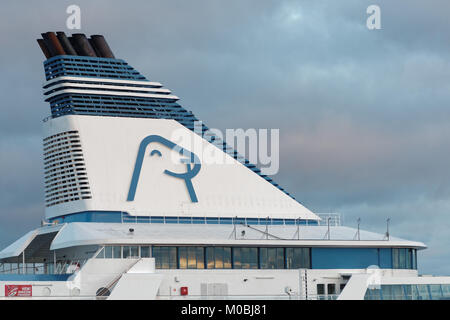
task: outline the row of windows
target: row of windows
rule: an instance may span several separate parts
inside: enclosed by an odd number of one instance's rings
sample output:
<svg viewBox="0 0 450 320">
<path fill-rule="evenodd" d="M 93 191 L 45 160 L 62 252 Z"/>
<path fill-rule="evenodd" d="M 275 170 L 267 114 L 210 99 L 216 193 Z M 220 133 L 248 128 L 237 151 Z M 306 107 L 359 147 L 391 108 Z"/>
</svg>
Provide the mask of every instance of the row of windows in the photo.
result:
<svg viewBox="0 0 450 320">
<path fill-rule="evenodd" d="M 378 288 L 372 289 L 367 289 L 365 296 L 365 300 L 450 300 L 450 284 L 413 284 L 411 285 L 382 285 Z"/>
<path fill-rule="evenodd" d="M 177 247 L 173 246 L 105 246 L 99 253 L 96 258 L 119 258 L 142 257 L 155 257 L 156 268 L 161 269 L 289 269 L 310 268 L 310 248 L 278 247 L 223 247 L 181 246 Z"/>
<path fill-rule="evenodd" d="M 122 214 L 122 223 L 152 223 L 175 224 L 225 224 L 230 225 L 234 224 L 257 225 L 318 225 L 318 220 L 291 219 L 253 218 L 236 217 L 232 218 L 216 217 L 178 217 L 156 216 L 130 216 L 127 214 Z"/>
</svg>

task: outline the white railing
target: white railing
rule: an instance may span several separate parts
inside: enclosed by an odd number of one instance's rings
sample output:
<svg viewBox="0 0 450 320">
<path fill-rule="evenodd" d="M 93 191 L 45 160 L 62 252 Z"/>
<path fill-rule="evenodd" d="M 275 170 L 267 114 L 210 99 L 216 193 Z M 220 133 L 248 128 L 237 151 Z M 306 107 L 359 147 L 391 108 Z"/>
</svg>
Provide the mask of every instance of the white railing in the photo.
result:
<svg viewBox="0 0 450 320">
<path fill-rule="evenodd" d="M 319 221 L 319 225 L 322 226 L 327 226 L 329 220 L 329 225 L 332 226 L 341 226 L 343 221 L 342 220 L 341 214 L 337 213 L 320 213 L 318 214 L 317 214 L 322 220 Z"/>
</svg>

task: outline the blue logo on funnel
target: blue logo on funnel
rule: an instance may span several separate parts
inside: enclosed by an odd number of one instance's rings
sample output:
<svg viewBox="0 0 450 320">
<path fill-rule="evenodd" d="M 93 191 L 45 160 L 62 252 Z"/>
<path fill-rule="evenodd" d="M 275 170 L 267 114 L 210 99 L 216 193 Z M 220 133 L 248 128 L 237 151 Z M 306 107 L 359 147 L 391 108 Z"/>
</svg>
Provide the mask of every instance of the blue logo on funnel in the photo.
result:
<svg viewBox="0 0 450 320">
<path fill-rule="evenodd" d="M 184 180 L 192 202 L 198 202 L 196 194 L 191 180 L 197 175 L 200 170 L 201 166 L 199 158 L 193 153 L 158 135 L 150 135 L 143 139 L 139 147 L 138 155 L 136 161 L 128 194 L 127 201 L 134 201 L 137 186 L 139 179 L 146 148 L 151 142 L 157 142 L 169 148 L 178 152 L 186 158 L 180 160 L 181 162 L 186 164 L 186 172 L 182 173 L 177 173 L 167 170 L 164 171 L 165 174 Z M 151 157 L 155 155 L 161 156 L 161 152 L 157 150 L 153 150 L 150 154 Z"/>
</svg>

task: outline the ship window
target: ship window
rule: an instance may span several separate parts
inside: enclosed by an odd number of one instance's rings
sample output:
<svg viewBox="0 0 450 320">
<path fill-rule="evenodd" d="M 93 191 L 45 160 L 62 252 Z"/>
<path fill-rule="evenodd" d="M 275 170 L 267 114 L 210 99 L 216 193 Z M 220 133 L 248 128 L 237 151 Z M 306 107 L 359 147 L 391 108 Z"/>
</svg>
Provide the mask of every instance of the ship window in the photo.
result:
<svg viewBox="0 0 450 320">
<path fill-rule="evenodd" d="M 263 269 L 284 269 L 284 249 L 282 248 L 260 248 L 260 268 Z"/>
<path fill-rule="evenodd" d="M 177 267 L 177 252 L 176 247 L 162 247 L 156 246 L 152 248 L 152 252 L 153 256 L 155 259 L 155 265 L 157 269 L 176 269 Z"/>
<path fill-rule="evenodd" d="M 147 246 L 143 246 L 139 249 L 141 250 L 141 255 L 139 255 L 143 258 L 147 258 L 150 257 L 150 248 Z"/>
<path fill-rule="evenodd" d="M 234 248 L 233 249 L 233 263 L 234 263 L 233 267 L 236 269 L 257 269 L 258 267 L 258 257 L 257 248 L 245 247 L 236 247 Z"/>
<path fill-rule="evenodd" d="M 310 249 L 308 248 L 294 248 L 290 247 L 292 248 L 286 248 L 286 267 L 289 269 L 310 268 Z"/>
<path fill-rule="evenodd" d="M 99 259 L 104 259 L 105 257 L 105 249 L 103 246 L 102 248 L 98 254 L 97 254 L 96 258 Z"/>
<path fill-rule="evenodd" d="M 413 260 L 413 254 L 411 250 L 412 249 L 400 248 L 393 248 L 392 250 L 393 262 L 393 268 L 396 269 L 410 269 L 412 268 Z"/>
<path fill-rule="evenodd" d="M 329 283 L 331 284 L 327 284 L 327 293 L 328 295 L 332 295 L 336 294 L 336 285 L 333 283 Z"/>
<path fill-rule="evenodd" d="M 229 247 L 207 247 L 206 250 L 207 264 L 207 268 L 210 269 L 231 269 L 231 248 Z"/>
<path fill-rule="evenodd" d="M 203 247 L 178 247 L 179 269 L 204 269 L 204 251 Z"/>
<path fill-rule="evenodd" d="M 114 256 L 111 255 L 113 254 L 112 249 L 112 247 L 110 246 L 106 246 L 105 249 L 105 258 L 110 259 Z"/>
<path fill-rule="evenodd" d="M 122 251 L 122 256 L 124 259 L 130 257 L 130 247 L 128 246 L 123 246 Z"/>
<path fill-rule="evenodd" d="M 139 247 L 137 246 L 131 246 L 130 249 L 130 257 L 136 258 L 134 257 L 139 257 Z"/>
<path fill-rule="evenodd" d="M 317 284 L 317 295 L 325 295 L 325 285 L 323 284 Z"/>
<path fill-rule="evenodd" d="M 114 246 L 112 247 L 113 249 L 113 258 L 120 258 L 118 259 L 122 258 L 121 249 L 121 247 L 119 246 Z"/>
</svg>

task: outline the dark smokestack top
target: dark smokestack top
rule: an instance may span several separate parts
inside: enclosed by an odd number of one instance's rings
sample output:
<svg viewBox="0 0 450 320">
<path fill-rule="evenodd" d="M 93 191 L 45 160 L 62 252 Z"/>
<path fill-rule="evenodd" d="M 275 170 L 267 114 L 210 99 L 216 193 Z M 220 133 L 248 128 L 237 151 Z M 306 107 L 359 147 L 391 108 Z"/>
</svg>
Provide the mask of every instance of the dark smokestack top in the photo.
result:
<svg viewBox="0 0 450 320">
<path fill-rule="evenodd" d="M 72 37 L 74 41 L 77 45 L 80 50 L 81 55 L 86 56 L 95 57 L 97 56 L 94 49 L 92 47 L 84 33 L 77 33 L 72 35 Z"/>
<path fill-rule="evenodd" d="M 92 35 L 90 39 L 87 38 L 85 34 L 80 33 L 76 33 L 69 37 L 68 38 L 64 32 L 57 32 L 56 36 L 54 32 L 47 32 L 42 34 L 42 39 L 37 40 L 42 51 L 47 59 L 59 55 L 65 55 L 86 56 L 95 57 L 116 58 L 105 39 L 102 35 Z"/>
<path fill-rule="evenodd" d="M 57 32 L 57 37 L 67 55 L 77 55 L 77 54 L 70 42 L 66 36 L 64 32 Z"/>
<path fill-rule="evenodd" d="M 43 39 L 37 39 L 37 41 L 42 51 L 46 57 L 47 59 L 51 57 L 52 56 Z"/>
<path fill-rule="evenodd" d="M 105 39 L 102 35 L 92 35 L 91 38 L 92 42 L 94 45 L 99 55 L 99 56 L 109 58 L 115 58 L 114 54 L 113 53 Z"/>
</svg>

